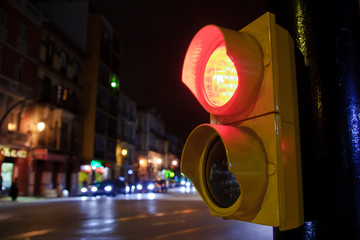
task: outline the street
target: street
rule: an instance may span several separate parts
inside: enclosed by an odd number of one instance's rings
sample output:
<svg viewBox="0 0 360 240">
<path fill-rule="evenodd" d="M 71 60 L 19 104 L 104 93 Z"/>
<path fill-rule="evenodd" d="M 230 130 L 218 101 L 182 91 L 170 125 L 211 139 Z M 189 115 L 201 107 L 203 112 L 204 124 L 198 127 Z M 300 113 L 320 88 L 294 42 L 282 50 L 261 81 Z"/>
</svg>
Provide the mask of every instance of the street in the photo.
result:
<svg viewBox="0 0 360 240">
<path fill-rule="evenodd" d="M 84 239 L 104 239 L 108 240 L 123 239 L 205 239 L 268 240 L 272 239 L 272 228 L 264 226 L 232 220 L 225 220 L 211 216 L 209 211 L 196 193 L 184 193 L 174 191 L 166 193 L 131 194 L 114 197 L 78 197 L 29 201 L 8 202 L 0 201 L 0 239 Z"/>
</svg>

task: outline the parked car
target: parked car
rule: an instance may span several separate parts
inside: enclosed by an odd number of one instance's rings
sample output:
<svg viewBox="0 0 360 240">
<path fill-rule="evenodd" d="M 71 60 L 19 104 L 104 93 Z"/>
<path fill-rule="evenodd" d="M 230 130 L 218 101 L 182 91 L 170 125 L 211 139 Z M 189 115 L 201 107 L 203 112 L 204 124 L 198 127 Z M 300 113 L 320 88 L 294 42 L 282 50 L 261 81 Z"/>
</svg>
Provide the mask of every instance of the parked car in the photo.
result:
<svg viewBox="0 0 360 240">
<path fill-rule="evenodd" d="M 97 186 L 97 190 L 94 193 L 95 196 L 100 195 L 115 196 L 119 194 L 126 194 L 126 185 L 124 181 L 120 181 L 119 179 L 110 179 L 99 182 L 101 183 Z"/>
</svg>

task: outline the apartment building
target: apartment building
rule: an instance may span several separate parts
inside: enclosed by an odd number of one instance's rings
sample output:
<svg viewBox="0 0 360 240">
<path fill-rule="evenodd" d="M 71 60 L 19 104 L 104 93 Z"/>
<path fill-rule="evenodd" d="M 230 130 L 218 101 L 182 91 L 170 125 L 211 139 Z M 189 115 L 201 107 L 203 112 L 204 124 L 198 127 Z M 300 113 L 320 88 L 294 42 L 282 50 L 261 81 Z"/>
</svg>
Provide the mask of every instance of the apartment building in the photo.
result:
<svg viewBox="0 0 360 240">
<path fill-rule="evenodd" d="M 27 1 L 19 0 L 5 0 L 0 2 L 0 114 L 1 118 L 0 129 L 0 161 L 1 175 L 3 179 L 3 187 L 6 192 L 16 178 L 18 180 L 19 195 L 27 195 L 29 192 L 28 186 L 29 176 L 29 168 L 32 158 L 31 152 L 32 142 L 36 129 L 37 118 L 33 117 L 36 96 L 35 89 L 37 82 L 38 60 L 40 44 L 41 28 L 43 17 L 42 11 L 38 8 Z"/>
</svg>

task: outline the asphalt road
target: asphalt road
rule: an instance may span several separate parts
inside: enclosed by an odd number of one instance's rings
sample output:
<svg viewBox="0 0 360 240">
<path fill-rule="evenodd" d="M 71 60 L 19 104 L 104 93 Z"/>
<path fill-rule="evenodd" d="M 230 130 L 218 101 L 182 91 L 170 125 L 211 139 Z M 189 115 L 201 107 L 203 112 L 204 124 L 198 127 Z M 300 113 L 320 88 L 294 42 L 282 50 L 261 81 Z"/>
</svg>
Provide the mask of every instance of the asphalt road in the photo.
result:
<svg viewBox="0 0 360 240">
<path fill-rule="evenodd" d="M 176 192 L 171 192 L 164 194 L 133 194 L 125 196 L 111 197 L 84 197 L 53 199 L 31 199 L 20 198 L 18 202 L 0 201 L 0 239 L 22 239 L 26 240 L 41 239 L 55 240 L 59 239 L 80 240 L 94 239 L 105 240 L 126 239 L 142 240 L 169 239 L 173 240 L 180 239 L 195 240 L 210 239 L 219 240 L 223 239 L 230 240 L 272 240 L 272 228 L 264 226 L 232 220 L 224 220 L 211 216 L 209 211 L 196 193 L 184 194 Z"/>
</svg>

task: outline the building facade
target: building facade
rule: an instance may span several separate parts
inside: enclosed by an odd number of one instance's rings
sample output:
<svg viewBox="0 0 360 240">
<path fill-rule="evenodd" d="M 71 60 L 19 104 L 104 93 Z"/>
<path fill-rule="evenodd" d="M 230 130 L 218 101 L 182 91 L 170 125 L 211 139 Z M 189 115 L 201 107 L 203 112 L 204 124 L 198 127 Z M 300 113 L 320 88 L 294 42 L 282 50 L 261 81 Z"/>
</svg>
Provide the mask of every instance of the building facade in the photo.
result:
<svg viewBox="0 0 360 240">
<path fill-rule="evenodd" d="M 176 143 L 170 138 L 166 137 L 164 124 L 154 108 L 138 108 L 136 103 L 121 90 L 120 82 L 126 80 L 121 79 L 121 40 L 119 32 L 103 15 L 90 7 L 88 1 L 37 1 L 37 6 L 26 0 L 5 0 L 0 2 L 0 165 L 4 189 L 8 190 L 16 178 L 18 182 L 20 195 L 55 197 L 78 194 L 82 185 L 89 184 L 107 179 L 122 179 L 131 184 L 141 181 L 163 179 L 164 169 L 173 169 L 179 166 Z"/>
<path fill-rule="evenodd" d="M 176 175 L 180 175 L 180 162 L 183 146 L 182 142 L 179 138 L 175 136 L 170 134 L 166 134 L 166 137 L 164 143 L 164 167 L 173 171 Z"/>
<path fill-rule="evenodd" d="M 32 169 L 30 176 L 29 188 L 33 195 L 42 196 L 50 194 L 61 195 L 62 191 L 66 190 L 71 194 L 75 194 L 77 190 L 77 173 L 79 169 L 79 150 L 82 133 L 81 129 L 82 123 L 81 108 L 82 84 L 84 67 L 83 64 L 85 55 L 57 29 L 51 21 L 47 21 L 42 25 L 39 56 L 38 77 L 39 87 L 35 90 L 40 94 L 41 104 L 37 104 L 35 111 L 39 120 L 45 123 L 44 129 L 33 143 L 33 158 Z"/>
<path fill-rule="evenodd" d="M 122 92 L 120 92 L 119 101 L 119 112 L 117 135 L 119 137 L 117 141 L 116 162 L 116 166 L 117 170 L 115 171 L 118 175 L 115 177 L 123 177 L 131 185 L 135 180 L 134 170 L 135 156 L 136 129 L 136 115 L 137 117 L 136 108 L 136 103 L 125 94 Z"/>
<path fill-rule="evenodd" d="M 1 174 L 3 181 L 3 190 L 7 191 L 16 178 L 18 182 L 19 194 L 24 195 L 29 194 L 28 184 L 29 180 L 29 166 L 31 163 L 31 148 L 37 119 L 33 115 L 33 110 L 35 103 L 34 87 L 37 83 L 38 60 L 40 43 L 41 27 L 43 16 L 42 11 L 28 2 L 20 1 L 0 1 L 0 114 L 1 118 L 0 131 L 0 162 Z"/>
<path fill-rule="evenodd" d="M 82 173 L 82 181 L 92 182 L 115 177 L 116 155 L 118 126 L 119 90 L 120 56 L 120 52 L 118 36 L 111 25 L 101 13 L 90 13 L 88 24 L 88 42 L 87 47 L 88 57 L 85 62 L 87 83 L 84 87 L 83 99 L 87 102 L 84 109 L 85 128 L 82 147 L 83 165 L 90 165 L 94 166 L 93 161 L 101 164 L 96 166 L 87 176 Z"/>
<path fill-rule="evenodd" d="M 136 156 L 135 181 L 140 182 L 150 180 L 158 180 L 161 176 L 161 172 L 164 168 L 165 150 L 165 127 L 160 115 L 156 112 L 155 108 L 151 108 L 137 107 L 137 119 L 136 142 Z"/>
</svg>

